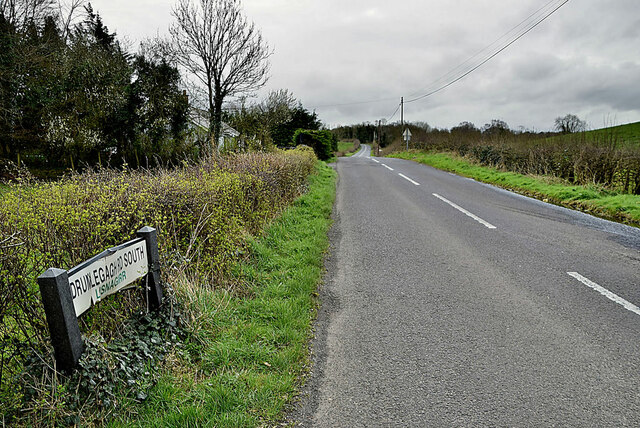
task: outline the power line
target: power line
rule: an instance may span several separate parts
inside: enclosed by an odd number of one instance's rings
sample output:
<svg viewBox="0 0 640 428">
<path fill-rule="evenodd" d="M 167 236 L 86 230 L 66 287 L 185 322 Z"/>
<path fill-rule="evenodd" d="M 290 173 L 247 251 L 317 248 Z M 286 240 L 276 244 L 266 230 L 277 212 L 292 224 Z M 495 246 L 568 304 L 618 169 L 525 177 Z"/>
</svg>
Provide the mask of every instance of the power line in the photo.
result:
<svg viewBox="0 0 640 428">
<path fill-rule="evenodd" d="M 387 120 L 387 122 L 390 122 L 396 115 L 400 109 L 402 104 L 403 103 L 399 103 L 396 109 L 392 115 Z"/>
<path fill-rule="evenodd" d="M 558 3 L 558 1 L 563 1 L 565 2 L 569 0 L 550 0 L 550 1 L 532 13 L 497 39 L 490 44 L 486 46 L 476 53 L 431 83 L 430 85 L 423 89 L 409 95 L 409 96 L 413 96 L 428 90 L 431 87 L 437 84 L 438 82 L 446 80 L 450 76 L 477 57 L 479 56 L 493 46 L 514 32 L 518 28 L 529 25 L 528 22 L 534 17 L 551 6 Z"/>
<path fill-rule="evenodd" d="M 568 0 L 563 0 L 561 3 L 531 26 L 505 45 L 478 64 L 458 77 L 444 85 L 428 93 L 407 101 L 406 103 L 414 102 L 425 98 L 443 90 L 448 87 L 461 80 L 482 66 L 505 50 L 514 43 L 535 28 L 563 6 L 570 1 Z"/>
<path fill-rule="evenodd" d="M 445 84 L 431 91 L 412 99 L 404 101 L 404 103 L 411 103 L 428 97 L 445 89 L 454 84 L 475 71 L 494 58 L 527 34 L 551 16 L 571 0 L 551 0 L 545 4 L 493 42 L 430 84 L 425 90 L 450 76 L 484 52 L 517 30 L 516 35 L 505 44 L 482 61 Z M 383 98 L 365 101 L 350 102 L 316 106 L 312 109 L 346 106 L 369 104 L 384 102 L 398 98 L 394 97 L 392 98 Z M 393 119 L 402 106 L 401 102 L 387 121 Z M 542 17 L 531 20 L 542 13 Z M 419 93 L 415 91 L 412 95 Z"/>
</svg>

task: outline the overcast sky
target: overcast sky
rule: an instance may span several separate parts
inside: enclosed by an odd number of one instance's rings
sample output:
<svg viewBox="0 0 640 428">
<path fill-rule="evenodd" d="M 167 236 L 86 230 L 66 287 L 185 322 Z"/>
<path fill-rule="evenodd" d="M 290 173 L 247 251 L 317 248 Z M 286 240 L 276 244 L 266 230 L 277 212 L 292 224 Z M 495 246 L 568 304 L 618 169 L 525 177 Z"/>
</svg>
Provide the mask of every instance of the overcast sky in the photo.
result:
<svg viewBox="0 0 640 428">
<path fill-rule="evenodd" d="M 271 76 L 265 90 L 287 88 L 310 110 L 315 109 L 322 121 L 329 126 L 391 118 L 402 96 L 409 101 L 449 82 L 503 46 L 509 39 L 505 38 L 478 56 L 474 56 L 542 7 L 558 5 L 561 1 L 539 0 L 265 0 L 244 0 L 244 12 L 260 29 L 274 51 L 271 61 Z M 518 41 L 467 77 L 434 95 L 405 105 L 405 120 L 426 122 L 435 127 L 448 128 L 468 120 L 480 127 L 494 119 L 504 120 L 514 129 L 521 127 L 538 131 L 552 129 L 555 117 L 573 113 L 587 121 L 590 128 L 640 121 L 640 11 L 637 0 L 570 0 L 567 4 Z M 157 34 L 167 35 L 174 0 L 91 0 L 92 4 L 111 31 L 129 39 L 135 48 L 140 40 Z M 475 57 L 438 84 L 434 82 L 471 57 Z M 380 99 L 386 101 L 364 104 L 349 104 Z M 399 112 L 392 120 L 399 120 Z"/>
</svg>

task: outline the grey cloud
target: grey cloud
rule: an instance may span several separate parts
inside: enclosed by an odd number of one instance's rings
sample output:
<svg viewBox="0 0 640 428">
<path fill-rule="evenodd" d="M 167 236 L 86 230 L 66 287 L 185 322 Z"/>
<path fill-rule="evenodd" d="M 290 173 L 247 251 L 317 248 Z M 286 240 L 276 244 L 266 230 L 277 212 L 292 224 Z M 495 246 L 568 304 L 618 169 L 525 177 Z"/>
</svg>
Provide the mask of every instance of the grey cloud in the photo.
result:
<svg viewBox="0 0 640 428">
<path fill-rule="evenodd" d="M 265 91 L 287 87 L 308 107 L 390 98 L 388 102 L 319 108 L 320 119 L 330 124 L 372 121 L 391 115 L 401 97 L 425 93 L 434 88 L 432 82 L 492 42 L 546 2 L 527 0 L 512 2 L 500 0 L 349 0 L 244 0 L 246 14 L 257 24 L 276 53 L 272 58 L 272 76 Z M 494 118 L 500 118 L 515 127 L 550 129 L 556 116 L 570 112 L 582 115 L 593 123 L 601 123 L 603 117 L 613 116 L 623 120 L 640 120 L 640 66 L 640 23 L 637 0 L 619 0 L 604 3 L 597 0 L 571 1 L 541 25 L 474 73 L 435 95 L 407 105 L 407 119 L 424 120 L 435 126 L 449 127 L 467 119 L 480 126 Z M 139 36 L 143 28 L 149 36 L 166 30 L 172 0 L 136 2 L 124 0 L 92 0 L 93 8 L 109 10 L 103 17 L 109 28 L 117 28 L 119 35 Z M 151 2 L 155 4 L 153 20 L 146 19 Z"/>
</svg>

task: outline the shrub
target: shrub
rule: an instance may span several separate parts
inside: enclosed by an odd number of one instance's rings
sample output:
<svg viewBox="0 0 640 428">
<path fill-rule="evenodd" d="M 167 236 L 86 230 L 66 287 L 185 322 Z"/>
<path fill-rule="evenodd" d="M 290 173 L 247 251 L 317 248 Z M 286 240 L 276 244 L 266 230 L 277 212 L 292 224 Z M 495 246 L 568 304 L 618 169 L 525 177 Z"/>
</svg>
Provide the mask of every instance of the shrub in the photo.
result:
<svg viewBox="0 0 640 428">
<path fill-rule="evenodd" d="M 327 130 L 314 131 L 298 129 L 294 134 L 293 139 L 293 143 L 295 146 L 302 145 L 307 145 L 313 149 L 319 160 L 326 160 L 332 157 L 334 152 L 338 150 L 338 140 L 336 135 Z"/>
</svg>

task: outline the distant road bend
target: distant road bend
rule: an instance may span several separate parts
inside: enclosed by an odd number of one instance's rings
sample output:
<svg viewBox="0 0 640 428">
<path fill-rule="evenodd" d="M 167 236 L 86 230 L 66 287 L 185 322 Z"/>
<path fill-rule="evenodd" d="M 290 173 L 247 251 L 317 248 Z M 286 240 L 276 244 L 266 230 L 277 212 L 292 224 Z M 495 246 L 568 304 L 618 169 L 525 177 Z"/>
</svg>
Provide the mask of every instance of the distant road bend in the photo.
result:
<svg viewBox="0 0 640 428">
<path fill-rule="evenodd" d="M 303 403 L 293 417 L 300 425 L 311 427 L 361 427 L 384 426 L 410 427 L 493 426 L 640 426 L 640 230 L 551 205 L 409 161 L 370 157 L 370 148 L 364 146 L 355 156 L 338 160 L 339 184 L 327 280 L 322 291 L 314 351 L 314 364 Z"/>
</svg>

